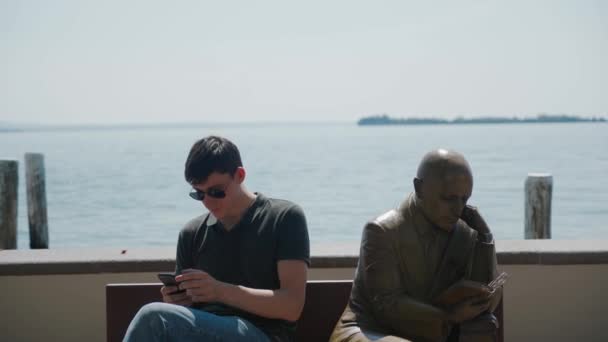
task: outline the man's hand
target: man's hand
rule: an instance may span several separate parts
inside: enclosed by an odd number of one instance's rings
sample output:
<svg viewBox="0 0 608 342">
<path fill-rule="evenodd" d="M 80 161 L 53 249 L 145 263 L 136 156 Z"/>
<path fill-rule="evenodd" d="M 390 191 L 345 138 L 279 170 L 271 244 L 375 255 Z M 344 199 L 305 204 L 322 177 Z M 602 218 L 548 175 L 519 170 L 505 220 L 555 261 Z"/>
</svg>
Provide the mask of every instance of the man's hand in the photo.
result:
<svg viewBox="0 0 608 342">
<path fill-rule="evenodd" d="M 475 230 L 480 233 L 486 234 L 491 232 L 487 224 L 480 214 L 476 207 L 468 205 L 466 205 L 461 214 L 461 219 L 466 222 L 469 226 Z"/>
<path fill-rule="evenodd" d="M 186 293 L 194 303 L 201 302 L 215 302 L 220 301 L 222 287 L 226 285 L 225 283 L 218 281 L 210 275 L 202 270 L 192 269 L 185 269 L 181 275 L 176 276 L 176 281 L 179 282 L 179 289 L 186 290 Z"/>
<path fill-rule="evenodd" d="M 186 292 L 179 292 L 178 287 L 174 286 L 164 286 L 160 288 L 164 303 L 167 303 L 185 306 L 189 306 L 192 305 L 192 299 L 188 296 Z"/>
</svg>

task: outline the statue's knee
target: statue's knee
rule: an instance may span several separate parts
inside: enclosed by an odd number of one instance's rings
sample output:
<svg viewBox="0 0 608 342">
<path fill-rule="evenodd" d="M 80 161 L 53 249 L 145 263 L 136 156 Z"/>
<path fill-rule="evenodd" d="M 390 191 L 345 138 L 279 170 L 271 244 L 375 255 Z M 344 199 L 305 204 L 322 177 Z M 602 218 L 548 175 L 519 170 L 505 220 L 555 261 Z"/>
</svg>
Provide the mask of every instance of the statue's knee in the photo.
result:
<svg viewBox="0 0 608 342">
<path fill-rule="evenodd" d="M 459 342 L 496 342 L 496 334 L 498 327 L 498 319 L 491 313 L 486 313 L 472 320 L 464 322 L 460 325 L 460 331 Z"/>
<path fill-rule="evenodd" d="M 360 333 L 360 334 L 364 339 L 359 340 L 362 341 L 366 341 L 387 342 L 411 342 L 411 341 L 404 338 L 398 337 L 393 335 L 380 333 L 372 331 L 362 329 Z"/>
</svg>

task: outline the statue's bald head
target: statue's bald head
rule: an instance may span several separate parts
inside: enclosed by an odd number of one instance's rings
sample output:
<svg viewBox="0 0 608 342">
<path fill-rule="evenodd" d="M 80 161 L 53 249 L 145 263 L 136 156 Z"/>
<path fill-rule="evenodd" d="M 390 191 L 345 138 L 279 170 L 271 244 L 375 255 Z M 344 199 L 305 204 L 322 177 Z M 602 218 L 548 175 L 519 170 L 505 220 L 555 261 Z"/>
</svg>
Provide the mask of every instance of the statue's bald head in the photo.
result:
<svg viewBox="0 0 608 342">
<path fill-rule="evenodd" d="M 427 153 L 420 162 L 414 184 L 417 199 L 424 214 L 432 223 L 445 230 L 450 231 L 461 215 L 466 203 L 472 192 L 473 180 L 471 168 L 463 155 L 457 152 L 443 149 L 438 149 Z"/>
<path fill-rule="evenodd" d="M 428 152 L 422 159 L 417 170 L 417 178 L 421 179 L 442 178 L 448 173 L 464 173 L 470 175 L 472 178 L 472 173 L 469 165 L 463 155 L 457 152 L 444 149 L 438 149 Z"/>
</svg>

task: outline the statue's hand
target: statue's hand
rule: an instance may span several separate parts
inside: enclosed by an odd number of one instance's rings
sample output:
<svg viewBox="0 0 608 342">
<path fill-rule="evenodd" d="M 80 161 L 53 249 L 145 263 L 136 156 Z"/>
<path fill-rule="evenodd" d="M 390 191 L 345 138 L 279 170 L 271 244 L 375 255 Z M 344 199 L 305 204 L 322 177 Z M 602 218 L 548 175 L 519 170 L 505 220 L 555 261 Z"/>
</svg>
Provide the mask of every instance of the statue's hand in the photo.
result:
<svg viewBox="0 0 608 342">
<path fill-rule="evenodd" d="M 447 313 L 447 320 L 451 323 L 456 324 L 473 319 L 489 309 L 491 303 L 489 297 L 483 295 L 470 298 L 458 304 L 451 309 Z"/>
<path fill-rule="evenodd" d="M 461 214 L 461 219 L 467 223 L 470 227 L 474 229 L 480 233 L 485 233 L 483 234 L 491 233 L 490 229 L 485 221 L 480 214 L 476 207 L 470 205 L 466 205 Z"/>
</svg>

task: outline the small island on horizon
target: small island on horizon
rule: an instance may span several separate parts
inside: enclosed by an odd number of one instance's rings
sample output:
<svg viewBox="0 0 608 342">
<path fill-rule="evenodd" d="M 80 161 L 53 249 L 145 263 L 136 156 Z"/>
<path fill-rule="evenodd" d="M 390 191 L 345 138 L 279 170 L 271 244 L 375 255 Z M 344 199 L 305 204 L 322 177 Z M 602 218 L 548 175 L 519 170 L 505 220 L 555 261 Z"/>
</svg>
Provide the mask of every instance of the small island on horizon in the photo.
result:
<svg viewBox="0 0 608 342">
<path fill-rule="evenodd" d="M 357 125 L 415 125 L 460 124 L 506 124 L 529 123 L 562 123 L 585 122 L 607 122 L 606 118 L 598 117 L 585 118 L 577 116 L 567 115 L 560 115 L 540 114 L 535 117 L 526 118 L 510 117 L 482 117 L 470 118 L 458 117 L 454 119 L 426 118 L 415 117 L 401 118 L 394 118 L 384 114 L 365 117 L 358 120 Z"/>
</svg>

